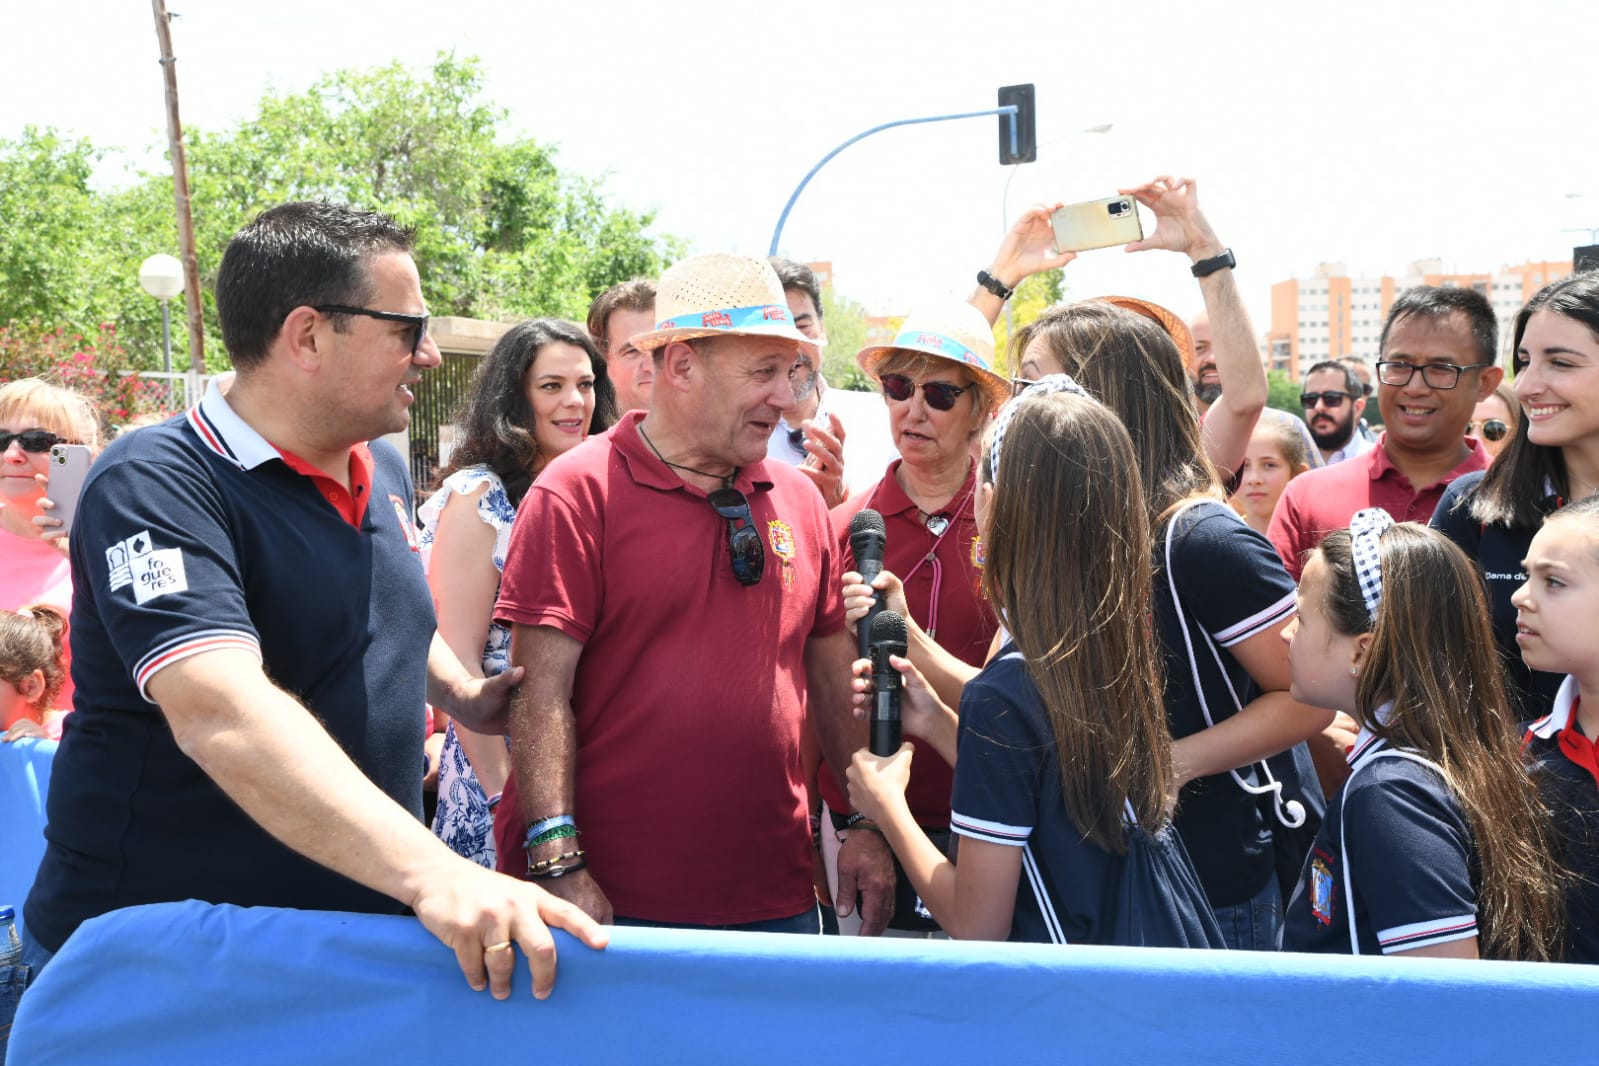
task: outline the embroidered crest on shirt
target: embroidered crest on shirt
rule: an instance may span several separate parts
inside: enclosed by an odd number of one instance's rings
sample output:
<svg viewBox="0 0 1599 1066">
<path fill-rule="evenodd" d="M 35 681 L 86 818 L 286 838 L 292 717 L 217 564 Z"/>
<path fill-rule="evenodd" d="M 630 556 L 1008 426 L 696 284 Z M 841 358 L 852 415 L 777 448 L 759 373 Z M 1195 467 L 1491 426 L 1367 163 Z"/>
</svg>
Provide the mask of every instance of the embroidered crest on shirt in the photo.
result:
<svg viewBox="0 0 1599 1066">
<path fill-rule="evenodd" d="M 792 588 L 794 577 L 793 557 L 796 549 L 792 529 L 787 523 L 780 520 L 773 520 L 768 523 L 769 541 L 773 551 L 779 558 L 782 564 L 782 579 L 785 590 Z"/>
<path fill-rule="evenodd" d="M 1319 857 L 1313 857 L 1310 868 L 1310 896 L 1313 913 L 1318 922 L 1324 926 L 1330 925 L 1333 918 L 1333 900 L 1336 881 L 1326 863 Z"/>
<path fill-rule="evenodd" d="M 407 509 L 402 499 L 394 494 L 389 494 L 388 498 L 392 504 L 403 534 L 411 551 L 416 552 L 420 551 L 419 543 L 415 527 L 411 520 Z"/>
<path fill-rule="evenodd" d="M 141 604 L 163 595 L 188 590 L 182 551 L 175 548 L 155 549 L 150 533 L 146 530 L 110 546 L 106 551 L 109 590 L 114 591 L 131 585 L 136 603 Z"/>
</svg>

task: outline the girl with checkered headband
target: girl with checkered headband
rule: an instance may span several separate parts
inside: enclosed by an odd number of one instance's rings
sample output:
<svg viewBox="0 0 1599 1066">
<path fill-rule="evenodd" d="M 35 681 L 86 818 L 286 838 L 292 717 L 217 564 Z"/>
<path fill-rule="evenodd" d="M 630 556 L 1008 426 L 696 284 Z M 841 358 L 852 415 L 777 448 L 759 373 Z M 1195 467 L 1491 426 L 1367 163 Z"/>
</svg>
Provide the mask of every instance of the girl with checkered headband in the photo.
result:
<svg viewBox="0 0 1599 1066">
<path fill-rule="evenodd" d="M 1500 673 L 1482 584 L 1465 554 L 1437 532 L 1412 523 L 1395 525 L 1384 511 L 1370 509 L 1356 513 L 1348 530 L 1332 533 L 1308 559 L 1298 589 L 1298 616 L 1286 633 L 1296 698 L 1349 713 L 1362 729 L 1348 757 L 1351 775 L 1329 808 L 1290 904 L 1283 937 L 1286 950 L 1542 960 L 1561 957 L 1563 946 L 1563 875 L 1552 857 L 1552 828 L 1521 762 L 1516 725 Z"/>
</svg>

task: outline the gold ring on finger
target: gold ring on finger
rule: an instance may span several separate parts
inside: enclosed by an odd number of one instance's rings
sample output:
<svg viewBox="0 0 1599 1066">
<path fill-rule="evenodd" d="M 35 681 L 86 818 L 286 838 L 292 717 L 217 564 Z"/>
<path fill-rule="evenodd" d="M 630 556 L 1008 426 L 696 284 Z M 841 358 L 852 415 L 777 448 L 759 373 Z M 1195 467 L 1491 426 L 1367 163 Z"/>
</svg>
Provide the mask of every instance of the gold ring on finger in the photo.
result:
<svg viewBox="0 0 1599 1066">
<path fill-rule="evenodd" d="M 510 950 L 511 946 L 511 941 L 508 940 L 485 946 L 484 950 L 485 954 L 503 951 Z"/>
</svg>

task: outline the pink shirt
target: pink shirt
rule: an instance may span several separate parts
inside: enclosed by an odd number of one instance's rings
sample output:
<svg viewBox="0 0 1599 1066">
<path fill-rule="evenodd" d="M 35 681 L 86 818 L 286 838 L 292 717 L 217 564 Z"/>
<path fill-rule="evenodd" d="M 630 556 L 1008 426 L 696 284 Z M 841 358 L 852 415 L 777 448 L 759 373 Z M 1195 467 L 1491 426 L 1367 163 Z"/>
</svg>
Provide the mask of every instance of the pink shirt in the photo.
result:
<svg viewBox="0 0 1599 1066">
<path fill-rule="evenodd" d="M 69 559 L 48 541 L 16 535 L 0 528 L 0 609 L 9 610 L 40 603 L 56 606 L 70 613 L 72 592 Z"/>
</svg>

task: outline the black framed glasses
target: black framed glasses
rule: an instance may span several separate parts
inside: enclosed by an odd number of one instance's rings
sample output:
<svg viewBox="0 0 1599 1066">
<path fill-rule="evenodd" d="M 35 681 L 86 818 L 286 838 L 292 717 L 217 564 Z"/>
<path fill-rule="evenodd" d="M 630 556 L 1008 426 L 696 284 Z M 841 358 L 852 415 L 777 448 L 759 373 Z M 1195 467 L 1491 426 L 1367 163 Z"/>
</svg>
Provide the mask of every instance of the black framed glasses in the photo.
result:
<svg viewBox="0 0 1599 1066">
<path fill-rule="evenodd" d="M 412 345 L 412 356 L 416 355 L 427 335 L 429 314 L 413 314 L 376 310 L 345 305 L 318 305 L 313 308 L 320 313 L 358 315 L 385 321 L 391 321 L 411 324 L 415 329 Z"/>
<path fill-rule="evenodd" d="M 1036 382 L 1031 379 L 1010 377 L 1011 393 L 1012 398 L 1019 396 L 1027 389 L 1033 386 Z"/>
<path fill-rule="evenodd" d="M 1341 408 L 1345 402 L 1354 398 L 1353 394 L 1337 391 L 1326 391 L 1322 392 L 1306 392 L 1301 394 L 1300 401 L 1303 408 L 1309 411 L 1319 403 L 1332 411 Z"/>
<path fill-rule="evenodd" d="M 930 408 L 940 411 L 950 411 L 969 386 L 958 386 L 945 382 L 929 382 L 920 384 L 924 399 Z M 891 373 L 882 375 L 879 379 L 886 395 L 897 403 L 910 400 L 919 384 L 904 374 Z"/>
<path fill-rule="evenodd" d="M 1463 372 L 1484 369 L 1491 364 L 1479 363 L 1465 366 L 1447 363 L 1415 364 L 1400 360 L 1383 360 L 1376 363 L 1378 379 L 1381 383 L 1389 386 L 1402 387 L 1409 384 L 1418 370 L 1422 373 L 1423 381 L 1430 389 L 1447 390 L 1455 388 Z"/>
<path fill-rule="evenodd" d="M 1509 432 L 1509 425 L 1504 421 L 1496 418 L 1484 420 L 1480 424 L 1480 435 L 1482 439 L 1491 442 L 1497 442 L 1505 438 Z M 1479 422 L 1473 421 L 1466 424 L 1466 436 L 1472 436 L 1477 435 Z"/>
<path fill-rule="evenodd" d="M 740 490 L 728 487 L 709 492 L 707 498 L 712 507 L 727 523 L 731 564 L 734 575 L 742 585 L 751 586 L 760 582 L 764 569 L 764 548 L 760 534 L 755 525 L 748 500 Z"/>
<path fill-rule="evenodd" d="M 0 453 L 7 451 L 14 440 L 23 452 L 35 454 L 42 454 L 49 451 L 52 446 L 59 443 L 74 443 L 43 428 L 33 428 L 17 432 L 0 431 Z"/>
</svg>

